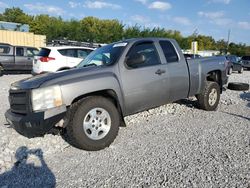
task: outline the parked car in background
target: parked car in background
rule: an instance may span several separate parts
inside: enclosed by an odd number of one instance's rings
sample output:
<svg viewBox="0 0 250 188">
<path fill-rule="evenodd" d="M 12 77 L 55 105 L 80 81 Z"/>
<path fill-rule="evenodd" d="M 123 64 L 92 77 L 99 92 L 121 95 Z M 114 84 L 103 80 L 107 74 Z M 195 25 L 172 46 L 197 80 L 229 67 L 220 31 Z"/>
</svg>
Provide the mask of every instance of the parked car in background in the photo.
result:
<svg viewBox="0 0 250 188">
<path fill-rule="evenodd" d="M 5 73 L 3 72 L 18 71 L 31 71 L 32 69 L 32 64 L 33 58 L 39 51 L 38 49 L 34 47 L 24 46 L 15 46 L 5 43 L 0 43 L 0 76 L 1 76 Z"/>
<path fill-rule="evenodd" d="M 243 67 L 248 69 L 249 71 L 250 69 L 250 56 L 243 56 L 241 59 L 241 61 L 243 65 Z"/>
<path fill-rule="evenodd" d="M 201 58 L 202 56 L 198 54 L 184 54 L 184 57 L 187 59 L 192 59 Z"/>
<path fill-rule="evenodd" d="M 228 74 L 231 75 L 233 71 L 237 71 L 239 73 L 243 73 L 243 71 L 244 69 L 242 64 L 240 60 L 239 62 L 239 58 L 235 55 L 227 55 L 226 58 L 228 61 Z"/>
<path fill-rule="evenodd" d="M 77 65 L 91 53 L 95 48 L 87 47 L 66 46 L 54 46 L 50 47 L 47 47 L 41 48 L 37 56 L 34 57 L 32 74 L 35 75 L 43 73 L 51 72 L 55 72 L 63 70 L 66 70 L 76 66 Z"/>
</svg>

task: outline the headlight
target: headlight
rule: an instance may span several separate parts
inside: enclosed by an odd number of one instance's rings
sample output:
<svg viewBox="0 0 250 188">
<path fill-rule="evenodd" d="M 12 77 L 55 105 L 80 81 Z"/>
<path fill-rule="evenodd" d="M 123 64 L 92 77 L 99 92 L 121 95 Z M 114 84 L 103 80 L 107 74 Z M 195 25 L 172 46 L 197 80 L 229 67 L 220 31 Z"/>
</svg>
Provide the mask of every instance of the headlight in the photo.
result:
<svg viewBox="0 0 250 188">
<path fill-rule="evenodd" d="M 40 88 L 32 90 L 32 105 L 33 111 L 39 111 L 48 109 L 60 106 L 63 104 L 61 91 L 60 86 L 56 85 L 57 86 L 51 86 L 43 88 Z"/>
</svg>

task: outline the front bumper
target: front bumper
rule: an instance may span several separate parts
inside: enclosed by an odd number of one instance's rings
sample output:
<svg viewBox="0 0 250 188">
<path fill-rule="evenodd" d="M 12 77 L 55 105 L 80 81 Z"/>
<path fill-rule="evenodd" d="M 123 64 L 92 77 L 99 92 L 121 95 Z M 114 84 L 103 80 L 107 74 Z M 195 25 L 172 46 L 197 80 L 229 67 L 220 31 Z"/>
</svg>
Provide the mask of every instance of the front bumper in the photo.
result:
<svg viewBox="0 0 250 188">
<path fill-rule="evenodd" d="M 8 110 L 5 114 L 6 119 L 14 128 L 17 132 L 26 137 L 30 138 L 35 137 L 42 136 L 52 129 L 52 127 L 58 123 L 61 119 L 63 119 L 66 113 L 66 106 L 61 106 L 63 107 L 56 108 L 41 112 L 32 113 L 25 115 L 23 115 L 11 112 L 11 110 Z"/>
<path fill-rule="evenodd" d="M 246 64 L 241 65 L 245 68 L 250 68 L 250 63 Z"/>
</svg>

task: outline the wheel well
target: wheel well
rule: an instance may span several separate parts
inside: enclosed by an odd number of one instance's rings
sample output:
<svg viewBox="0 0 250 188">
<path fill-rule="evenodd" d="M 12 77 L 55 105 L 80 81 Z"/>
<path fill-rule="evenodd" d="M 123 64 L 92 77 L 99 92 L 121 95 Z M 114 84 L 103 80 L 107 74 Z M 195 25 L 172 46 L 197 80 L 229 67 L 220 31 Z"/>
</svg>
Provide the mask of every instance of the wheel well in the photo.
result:
<svg viewBox="0 0 250 188">
<path fill-rule="evenodd" d="M 76 102 L 84 98 L 92 96 L 102 96 L 109 99 L 110 100 L 111 100 L 118 110 L 119 113 L 121 118 L 122 122 L 121 126 L 125 126 L 125 125 L 124 121 L 125 122 L 123 118 L 122 111 L 119 101 L 118 97 L 115 91 L 111 89 L 107 89 L 107 90 L 96 91 L 94 92 L 79 96 L 73 100 L 71 105 Z"/>
<path fill-rule="evenodd" d="M 217 70 L 216 71 L 212 71 L 207 74 L 206 80 L 209 81 L 217 82 L 220 87 L 221 93 L 222 91 L 222 87 L 224 86 L 222 86 L 221 71 Z"/>
</svg>

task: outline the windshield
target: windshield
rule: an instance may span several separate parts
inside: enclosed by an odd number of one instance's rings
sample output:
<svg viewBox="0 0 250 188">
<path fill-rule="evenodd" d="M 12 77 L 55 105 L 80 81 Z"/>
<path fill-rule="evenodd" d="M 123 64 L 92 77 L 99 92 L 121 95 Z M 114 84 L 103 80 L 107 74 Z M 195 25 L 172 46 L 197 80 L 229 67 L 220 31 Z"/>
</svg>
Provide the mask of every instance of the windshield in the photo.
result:
<svg viewBox="0 0 250 188">
<path fill-rule="evenodd" d="M 250 60 L 250 56 L 244 56 L 243 55 L 242 60 Z"/>
<path fill-rule="evenodd" d="M 93 66 L 110 65 L 116 63 L 127 43 L 123 42 L 121 43 L 111 44 L 97 49 L 87 56 L 84 60 L 80 62 L 77 67 Z"/>
</svg>

